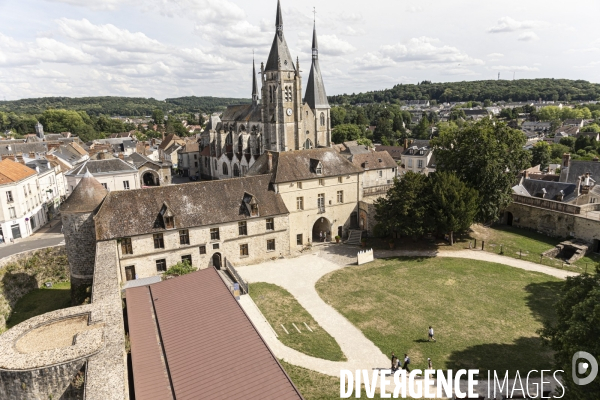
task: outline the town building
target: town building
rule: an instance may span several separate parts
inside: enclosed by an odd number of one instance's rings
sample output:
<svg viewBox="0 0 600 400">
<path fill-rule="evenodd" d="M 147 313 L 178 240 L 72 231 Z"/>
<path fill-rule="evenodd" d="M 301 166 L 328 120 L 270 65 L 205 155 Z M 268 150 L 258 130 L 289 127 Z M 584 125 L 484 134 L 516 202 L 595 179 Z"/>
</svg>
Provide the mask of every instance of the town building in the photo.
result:
<svg viewBox="0 0 600 400">
<path fill-rule="evenodd" d="M 257 158 L 267 151 L 275 151 L 279 152 L 331 146 L 331 133 L 330 110 L 319 64 L 316 26 L 313 30 L 312 53 L 312 62 L 303 100 L 299 60 L 293 60 L 284 36 L 281 8 L 278 1 L 276 17 L 276 32 L 266 64 L 261 63 L 260 74 L 260 90 L 256 77 L 256 70 L 253 64 L 252 95 L 252 104 L 229 106 L 221 118 L 213 116 L 201 136 L 201 175 L 207 179 L 224 179 L 244 175 L 244 170 L 251 167 Z"/>
<path fill-rule="evenodd" d="M 404 151 L 402 154 L 402 172 L 403 174 L 409 171 L 419 173 L 428 174 L 435 171 L 435 158 L 433 148 L 430 147 L 428 140 L 414 140 Z"/>
<path fill-rule="evenodd" d="M 177 151 L 178 159 L 178 169 L 184 177 L 195 177 L 199 176 L 200 167 L 199 166 L 200 159 L 199 144 L 195 141 L 186 141 L 185 145 Z"/>
<path fill-rule="evenodd" d="M 37 230 L 46 223 L 47 219 L 43 206 L 46 193 L 42 193 L 39 183 L 37 174 L 35 170 L 10 159 L 0 160 L 0 233 L 5 241 L 27 237 Z"/>
<path fill-rule="evenodd" d="M 88 171 L 99 181 L 102 186 L 109 191 L 115 191 L 135 189 L 140 188 L 140 180 L 137 168 L 121 159 L 117 158 L 107 158 L 109 159 L 88 160 L 78 165 L 66 174 L 67 186 L 68 193 L 72 193 L 75 188 Z"/>
</svg>

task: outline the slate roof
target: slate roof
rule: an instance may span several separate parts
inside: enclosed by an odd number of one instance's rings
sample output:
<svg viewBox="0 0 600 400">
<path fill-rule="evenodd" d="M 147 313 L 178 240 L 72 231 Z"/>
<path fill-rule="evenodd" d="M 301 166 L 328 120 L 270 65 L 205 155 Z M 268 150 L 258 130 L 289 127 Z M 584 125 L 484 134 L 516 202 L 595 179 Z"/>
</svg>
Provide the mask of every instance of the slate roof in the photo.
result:
<svg viewBox="0 0 600 400">
<path fill-rule="evenodd" d="M 68 212 L 79 213 L 92 212 L 101 204 L 108 192 L 88 171 L 86 173 L 75 188 L 71 194 L 60 207 L 61 212 Z"/>
<path fill-rule="evenodd" d="M 49 161 L 45 159 L 34 159 L 36 160 L 31 160 L 26 162 L 25 165 L 30 168 L 34 170 L 39 174 L 42 174 L 52 169 L 52 167 Z"/>
<path fill-rule="evenodd" d="M 226 400 L 233 399 L 264 400 L 301 400 L 302 396 L 239 304 L 214 268 L 209 268 L 147 286 L 127 290 L 128 325 L 130 330 L 132 365 L 136 400 L 194 399 Z"/>
<path fill-rule="evenodd" d="M 318 148 L 320 149 L 301 150 L 281 152 L 268 152 L 264 153 L 259 157 L 248 171 L 246 176 L 253 176 L 265 174 L 270 174 L 272 183 L 291 182 L 312 179 L 316 179 L 331 176 L 336 176 L 360 173 L 362 169 L 354 165 L 338 152 L 331 148 Z M 314 165 L 316 161 L 321 161 L 323 167 L 322 174 L 318 175 L 315 171 Z M 268 153 L 272 154 L 272 172 L 268 168 Z"/>
<path fill-rule="evenodd" d="M 188 142 L 178 151 L 181 153 L 198 153 L 199 151 L 199 145 L 198 143 L 194 141 L 195 142 Z"/>
<path fill-rule="evenodd" d="M 152 160 L 146 156 L 136 152 L 132 153 L 132 154 L 125 158 L 125 162 L 126 161 L 132 164 L 138 169 L 143 165 L 148 162 L 158 165 L 160 165 L 161 164 L 157 162 Z"/>
<path fill-rule="evenodd" d="M 570 166 L 561 170 L 560 182 L 576 183 L 579 178 L 589 172 L 592 178 L 600 182 L 600 162 L 594 161 L 570 161 Z"/>
<path fill-rule="evenodd" d="M 67 173 L 68 176 L 74 176 L 81 175 L 88 171 L 92 174 L 104 174 L 116 172 L 131 171 L 138 171 L 135 167 L 121 159 L 117 158 L 111 158 L 113 159 L 91 160 L 87 160 L 83 163 L 77 166 Z"/>
<path fill-rule="evenodd" d="M 389 153 L 392 157 L 392 158 L 396 160 L 400 160 L 403 152 L 405 151 L 404 147 L 398 146 L 388 146 L 378 145 L 380 146 L 375 146 L 375 151 L 380 152 L 385 152 Z"/>
<path fill-rule="evenodd" d="M 532 179 L 523 179 L 520 185 L 513 188 L 513 191 L 517 194 L 527 195 L 533 197 L 538 197 L 545 191 L 544 199 L 566 202 L 572 201 L 578 196 L 576 184 L 547 181 Z M 563 192 L 564 196 L 562 200 L 558 200 L 561 189 Z"/>
<path fill-rule="evenodd" d="M 7 142 L 0 143 L 0 155 L 15 155 L 19 154 L 40 153 L 46 153 L 48 150 L 46 143 L 42 142 L 19 143 L 10 141 L 8 144 Z"/>
<path fill-rule="evenodd" d="M 367 153 L 353 155 L 350 160 L 354 165 L 358 167 L 363 169 L 367 168 L 370 170 L 384 169 L 391 168 L 396 168 L 399 166 L 397 164 L 388 152 L 384 151 L 374 152 L 376 151 L 372 151 Z"/>
<path fill-rule="evenodd" d="M 110 192 L 96 217 L 96 233 L 98 241 L 165 231 L 157 218 L 162 207 L 166 203 L 174 216 L 175 228 L 180 229 L 219 224 L 250 219 L 241 204 L 245 193 L 253 195 L 258 203 L 260 217 L 266 217 L 287 214 L 288 211 L 281 197 L 270 189 L 270 177 L 266 175 L 252 177 L 236 178 L 226 180 L 206 181 L 133 190 Z"/>
<path fill-rule="evenodd" d="M 228 122 L 233 121 L 247 122 L 252 121 L 261 122 L 261 106 L 252 104 L 246 104 L 244 105 L 232 105 L 227 107 L 223 114 L 222 121 Z M 209 129 L 216 129 L 216 127 L 212 127 Z"/>
<path fill-rule="evenodd" d="M 31 176 L 36 175 L 36 171 L 20 163 L 14 161 L 10 159 L 5 159 L 0 162 L 0 185 L 16 182 L 20 181 Z"/>
</svg>

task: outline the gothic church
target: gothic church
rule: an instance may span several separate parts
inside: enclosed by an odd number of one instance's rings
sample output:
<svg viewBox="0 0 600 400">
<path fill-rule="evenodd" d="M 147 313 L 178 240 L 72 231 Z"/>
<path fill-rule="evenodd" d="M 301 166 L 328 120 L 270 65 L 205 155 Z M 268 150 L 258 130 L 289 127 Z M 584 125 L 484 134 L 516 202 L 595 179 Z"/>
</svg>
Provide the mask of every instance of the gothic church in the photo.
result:
<svg viewBox="0 0 600 400">
<path fill-rule="evenodd" d="M 201 151 L 201 174 L 203 179 L 224 179 L 244 176 L 257 158 L 266 151 L 281 152 L 331 146 L 330 108 L 327 98 L 318 61 L 318 46 L 315 26 L 313 30 L 312 53 L 312 62 L 304 98 L 302 100 L 302 82 L 298 57 L 294 63 L 284 36 L 281 6 L 278 0 L 276 18 L 276 32 L 266 64 L 261 63 L 260 74 L 261 85 L 260 100 L 255 65 L 253 65 L 252 104 L 229 106 L 220 119 L 217 115 L 211 117 L 200 139 Z"/>
</svg>

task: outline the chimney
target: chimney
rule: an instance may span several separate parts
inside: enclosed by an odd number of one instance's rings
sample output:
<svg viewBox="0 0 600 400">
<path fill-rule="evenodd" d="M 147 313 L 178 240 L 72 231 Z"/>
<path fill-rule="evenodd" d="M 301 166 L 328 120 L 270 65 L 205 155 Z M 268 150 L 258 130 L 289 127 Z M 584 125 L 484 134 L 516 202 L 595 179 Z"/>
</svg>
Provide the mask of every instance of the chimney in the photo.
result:
<svg viewBox="0 0 600 400">
<path fill-rule="evenodd" d="M 560 190 L 559 194 L 557 196 L 556 200 L 559 201 L 563 201 L 564 197 L 564 191 L 562 190 Z"/>
<path fill-rule="evenodd" d="M 271 172 L 272 172 L 273 165 L 272 164 L 272 153 L 270 152 L 267 153 L 268 161 L 268 171 Z"/>
<path fill-rule="evenodd" d="M 564 153 L 563 156 L 563 164 L 562 166 L 563 168 L 571 166 L 570 165 L 570 161 L 571 157 L 570 153 Z"/>
<path fill-rule="evenodd" d="M 526 179 L 528 178 L 528 170 L 523 170 L 523 178 Z"/>
<path fill-rule="evenodd" d="M 368 161 L 365 161 L 364 166 L 364 170 L 369 170 L 369 165 Z"/>
<path fill-rule="evenodd" d="M 124 160 L 124 154 L 123 153 L 119 153 L 118 155 L 119 159 Z"/>
<path fill-rule="evenodd" d="M 408 146 L 408 140 L 406 137 L 404 140 L 404 148 L 406 149 Z"/>
</svg>

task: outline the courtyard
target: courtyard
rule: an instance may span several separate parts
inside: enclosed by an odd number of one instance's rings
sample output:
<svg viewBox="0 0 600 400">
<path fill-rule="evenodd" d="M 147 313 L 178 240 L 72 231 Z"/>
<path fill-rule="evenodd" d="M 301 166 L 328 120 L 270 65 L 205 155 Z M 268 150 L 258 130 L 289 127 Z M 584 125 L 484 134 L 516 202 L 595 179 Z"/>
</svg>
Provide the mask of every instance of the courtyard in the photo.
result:
<svg viewBox="0 0 600 400">
<path fill-rule="evenodd" d="M 266 293 L 252 293 L 252 288 L 269 289 L 278 294 L 262 304 L 242 295 L 241 303 L 253 322 L 307 399 L 331 398 L 339 395 L 339 370 L 389 368 L 389 356 L 393 350 L 397 355 L 410 354 L 412 368 L 424 369 L 430 356 L 436 369 L 479 368 L 483 374 L 488 369 L 516 371 L 552 368 L 552 353 L 542 346 L 537 331 L 545 319 L 554 319 L 553 303 L 565 277 L 575 273 L 481 251 L 463 250 L 441 251 L 413 251 L 383 250 L 375 252 L 376 261 L 360 266 L 355 265 L 356 248 L 331 245 L 318 247 L 314 254 L 237 268 L 242 277 L 251 283 L 251 296 L 257 299 Z M 296 313 L 285 322 L 285 313 L 277 316 L 278 296 L 293 296 L 305 314 Z M 336 341 L 346 360 L 318 354 L 319 340 L 332 349 L 330 337 Z M 319 338 L 303 326 L 303 319 L 324 330 L 326 334 Z M 437 342 L 427 342 L 427 329 L 431 324 L 435 329 Z M 293 330 L 292 321 L 300 331 L 285 333 L 279 325 L 283 324 Z M 269 286 L 256 286 L 263 281 Z"/>
</svg>

